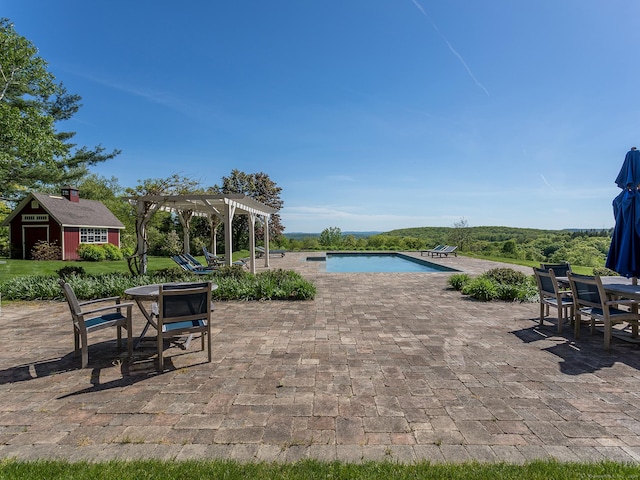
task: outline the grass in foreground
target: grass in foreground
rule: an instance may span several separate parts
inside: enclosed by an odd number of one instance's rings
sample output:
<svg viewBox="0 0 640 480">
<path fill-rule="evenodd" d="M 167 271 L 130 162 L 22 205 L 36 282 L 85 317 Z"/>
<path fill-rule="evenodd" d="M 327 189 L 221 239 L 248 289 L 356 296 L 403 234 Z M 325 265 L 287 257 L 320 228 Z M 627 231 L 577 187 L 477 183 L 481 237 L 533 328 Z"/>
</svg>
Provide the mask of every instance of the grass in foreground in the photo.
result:
<svg viewBox="0 0 640 480">
<path fill-rule="evenodd" d="M 162 479 L 187 479 L 218 478 L 243 480 L 248 478 L 277 479 L 435 479 L 443 478 L 452 479 L 581 479 L 594 478 L 619 479 L 639 478 L 640 466 L 610 462 L 580 464 L 576 463 L 561 463 L 554 461 L 535 461 L 522 465 L 499 463 L 431 464 L 427 462 L 412 464 L 402 464 L 390 462 L 367 462 L 359 464 L 336 462 L 326 463 L 313 460 L 308 460 L 292 463 L 240 463 L 232 461 L 195 461 L 173 462 L 148 460 L 142 461 L 116 461 L 104 463 L 70 463 L 62 461 L 17 462 L 9 460 L 0 463 L 0 479 L 60 479 L 117 479 L 121 480 Z"/>
</svg>

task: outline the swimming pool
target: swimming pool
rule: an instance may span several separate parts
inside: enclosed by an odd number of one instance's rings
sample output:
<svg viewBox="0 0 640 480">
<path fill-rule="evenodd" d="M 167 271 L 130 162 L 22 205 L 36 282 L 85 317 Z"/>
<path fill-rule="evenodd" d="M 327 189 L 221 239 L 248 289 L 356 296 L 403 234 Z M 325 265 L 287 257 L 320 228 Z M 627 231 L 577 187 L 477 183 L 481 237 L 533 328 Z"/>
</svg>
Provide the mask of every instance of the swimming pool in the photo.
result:
<svg viewBox="0 0 640 480">
<path fill-rule="evenodd" d="M 326 268 L 326 272 L 339 272 L 343 273 L 364 272 L 456 272 L 457 270 L 399 253 L 327 253 L 325 257 L 307 257 L 307 261 L 324 261 Z"/>
</svg>

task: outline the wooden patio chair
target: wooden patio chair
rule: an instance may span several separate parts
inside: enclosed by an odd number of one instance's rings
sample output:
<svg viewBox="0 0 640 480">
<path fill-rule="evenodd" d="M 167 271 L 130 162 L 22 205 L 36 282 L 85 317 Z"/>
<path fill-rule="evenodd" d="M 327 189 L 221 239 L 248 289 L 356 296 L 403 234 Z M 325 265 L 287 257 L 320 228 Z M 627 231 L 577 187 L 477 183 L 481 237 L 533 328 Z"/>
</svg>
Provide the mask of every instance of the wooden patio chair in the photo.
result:
<svg viewBox="0 0 640 480">
<path fill-rule="evenodd" d="M 540 299 L 540 318 L 539 325 L 542 326 L 544 322 L 544 318 L 549 315 L 550 306 L 556 308 L 558 312 L 558 324 L 557 329 L 558 333 L 562 333 L 562 326 L 565 319 L 573 319 L 574 315 L 574 303 L 570 289 L 561 289 L 555 275 L 555 272 L 552 268 L 547 270 L 533 267 Z"/>
<path fill-rule="evenodd" d="M 128 354 L 130 359 L 133 354 L 132 331 L 132 309 L 133 303 L 121 303 L 120 297 L 112 297 L 79 302 L 73 289 L 68 283 L 61 279 L 59 282 L 71 313 L 73 323 L 75 351 L 76 356 L 81 349 L 81 362 L 82 368 L 86 368 L 88 364 L 88 334 L 95 331 L 111 327 L 117 327 L 117 340 L 118 348 L 121 348 L 122 332 L 123 327 L 127 332 Z"/>
<path fill-rule="evenodd" d="M 172 284 L 160 285 L 158 301 L 152 308 L 154 314 L 157 318 L 157 335 L 158 367 L 159 371 L 164 371 L 164 340 L 178 336 L 189 336 L 196 333 L 201 334 L 202 351 L 204 351 L 206 342 L 208 346 L 208 361 L 211 362 L 211 314 L 213 309 L 211 301 L 212 286 L 210 282 L 200 283 Z"/>
<path fill-rule="evenodd" d="M 638 326 L 638 313 L 633 311 L 620 309 L 617 305 L 629 305 L 638 304 L 638 300 L 608 299 L 600 277 L 575 274 L 568 271 L 568 277 L 575 304 L 575 316 L 574 327 L 575 337 L 579 338 L 582 315 L 589 317 L 590 321 L 591 333 L 595 333 L 595 328 L 597 323 L 604 325 L 604 348 L 609 351 L 612 334 L 612 325 L 625 322 Z"/>
</svg>

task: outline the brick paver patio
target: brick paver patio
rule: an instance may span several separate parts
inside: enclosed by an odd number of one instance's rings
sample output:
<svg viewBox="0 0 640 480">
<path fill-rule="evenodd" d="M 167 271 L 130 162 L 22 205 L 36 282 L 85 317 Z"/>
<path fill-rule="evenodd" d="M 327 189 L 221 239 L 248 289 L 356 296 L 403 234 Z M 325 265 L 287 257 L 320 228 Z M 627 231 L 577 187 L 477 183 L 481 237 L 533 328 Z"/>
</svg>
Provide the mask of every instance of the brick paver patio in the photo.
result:
<svg viewBox="0 0 640 480">
<path fill-rule="evenodd" d="M 319 293 L 313 302 L 218 302 L 215 315 L 212 363 L 206 363 L 206 353 L 198 352 L 199 341 L 194 341 L 189 354 L 174 346 L 169 352 L 168 373 L 155 374 L 153 342 L 143 342 L 132 365 L 116 352 L 113 331 L 91 336 L 90 369 L 79 369 L 79 360 L 73 356 L 73 337 L 67 305 L 56 302 L 3 303 L 0 313 L 0 333 L 5 340 L 0 356 L 0 458 L 91 460 L 160 458 L 165 459 L 229 458 L 244 461 L 293 461 L 305 458 L 351 461 L 373 460 L 455 462 L 471 460 L 521 463 L 533 459 L 554 458 L 563 461 L 640 461 L 640 353 L 637 346 L 614 340 L 610 353 L 603 351 L 601 334 L 590 336 L 587 329 L 576 343 L 568 327 L 559 336 L 553 324 L 537 327 L 538 304 L 484 303 L 470 300 L 447 288 L 448 273 L 331 274 L 322 272 L 322 262 L 304 262 L 306 254 L 289 253 L 283 258 L 271 258 L 271 268 L 294 268 L 316 283 Z M 499 264 L 454 256 L 433 261 L 476 274 Z M 134 321 L 138 333 L 145 322 L 136 307 Z"/>
</svg>

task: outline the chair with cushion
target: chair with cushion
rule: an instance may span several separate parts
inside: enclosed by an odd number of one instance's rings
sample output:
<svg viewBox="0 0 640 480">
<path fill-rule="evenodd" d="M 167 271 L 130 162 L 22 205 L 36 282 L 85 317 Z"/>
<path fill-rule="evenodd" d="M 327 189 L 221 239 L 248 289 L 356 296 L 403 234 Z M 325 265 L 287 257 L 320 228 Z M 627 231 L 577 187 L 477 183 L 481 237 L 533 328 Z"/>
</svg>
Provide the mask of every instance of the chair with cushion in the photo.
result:
<svg viewBox="0 0 640 480">
<path fill-rule="evenodd" d="M 609 300 L 604 289 L 601 278 L 597 276 L 578 275 L 568 271 L 568 278 L 573 295 L 575 306 L 575 314 L 574 327 L 575 337 L 579 338 L 582 315 L 589 317 L 590 321 L 591 333 L 595 333 L 595 328 L 597 323 L 604 325 L 604 348 L 609 351 L 612 334 L 612 326 L 618 323 L 627 322 L 638 327 L 638 313 L 630 310 L 624 310 L 617 307 L 621 305 L 631 305 L 639 303 L 634 300 Z"/>
<path fill-rule="evenodd" d="M 194 266 L 184 258 L 178 255 L 175 255 L 170 258 L 184 270 L 197 275 L 208 275 L 212 274 L 216 269 L 211 267 L 205 268 L 197 268 Z"/>
<path fill-rule="evenodd" d="M 184 253 L 179 255 L 181 257 L 186 261 L 196 268 L 201 270 L 203 269 L 207 270 L 207 269 L 211 271 L 212 267 L 208 265 L 204 265 L 195 258 L 195 257 L 188 253 Z"/>
<path fill-rule="evenodd" d="M 164 340 L 178 336 L 188 336 L 200 332 L 202 347 L 203 352 L 205 348 L 205 340 L 208 345 L 208 361 L 211 362 L 211 313 L 213 309 L 211 302 L 211 296 L 212 286 L 210 282 L 174 284 L 160 285 L 158 302 L 153 308 L 154 314 L 157 318 L 157 331 L 158 367 L 159 371 L 164 371 Z"/>
<path fill-rule="evenodd" d="M 122 328 L 126 329 L 127 334 L 128 352 L 130 358 L 133 354 L 132 331 L 132 309 L 133 303 L 120 303 L 120 297 L 112 297 L 79 302 L 73 289 L 68 283 L 61 279 L 59 282 L 71 313 L 73 323 L 75 351 L 77 355 L 81 349 L 82 368 L 86 368 L 88 364 L 88 334 L 101 329 L 112 327 L 117 327 L 117 333 L 118 347 L 121 348 Z"/>
<path fill-rule="evenodd" d="M 558 333 L 562 333 L 562 326 L 565 319 L 572 319 L 574 315 L 574 303 L 571 294 L 571 290 L 565 290 L 561 289 L 557 280 L 553 269 L 546 270 L 541 268 L 533 268 L 540 298 L 540 326 L 542 326 L 544 321 L 544 317 L 549 315 L 549 307 L 553 307 L 557 309 L 558 313 L 558 324 L 557 329 Z"/>
<path fill-rule="evenodd" d="M 256 246 L 255 249 L 257 253 L 256 255 L 258 258 L 262 257 L 266 254 L 266 250 L 264 247 L 260 246 Z M 286 252 L 285 250 L 270 250 L 269 253 L 270 256 L 277 256 L 284 257 Z"/>
<path fill-rule="evenodd" d="M 202 246 L 203 253 L 208 263 L 209 267 L 222 265 L 224 261 L 224 257 L 219 256 L 211 253 L 207 250 L 206 246 Z"/>
<path fill-rule="evenodd" d="M 449 254 L 452 254 L 457 257 L 457 246 L 450 246 L 446 245 L 445 247 L 436 251 L 431 252 L 431 256 L 434 257 L 437 255 L 439 257 L 446 256 L 447 258 Z"/>
<path fill-rule="evenodd" d="M 437 252 L 445 248 L 447 246 L 445 245 L 437 245 L 437 246 L 431 249 L 421 251 L 421 256 L 424 256 L 425 253 L 432 256 L 433 252 Z"/>
</svg>

